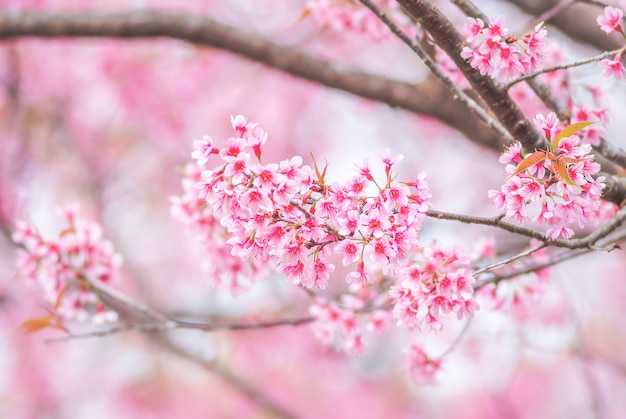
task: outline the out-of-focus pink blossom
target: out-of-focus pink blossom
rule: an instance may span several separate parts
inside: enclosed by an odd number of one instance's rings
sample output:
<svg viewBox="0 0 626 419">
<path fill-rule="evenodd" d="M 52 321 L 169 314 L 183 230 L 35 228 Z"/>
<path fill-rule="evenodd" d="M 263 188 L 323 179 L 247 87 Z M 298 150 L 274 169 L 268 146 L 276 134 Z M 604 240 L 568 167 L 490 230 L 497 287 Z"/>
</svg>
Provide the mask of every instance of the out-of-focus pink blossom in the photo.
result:
<svg viewBox="0 0 626 419">
<path fill-rule="evenodd" d="M 622 63 L 620 55 L 616 55 L 613 59 L 605 59 L 600 61 L 599 64 L 602 69 L 602 76 L 607 77 L 613 78 L 617 80 L 623 80 L 626 76 L 626 69 Z"/>
<path fill-rule="evenodd" d="M 413 343 L 407 347 L 405 351 L 404 366 L 405 370 L 410 377 L 417 383 L 422 384 L 435 384 L 437 373 L 442 369 L 442 360 L 431 358 L 425 352 L 419 345 Z"/>
<path fill-rule="evenodd" d="M 604 8 L 604 12 L 602 15 L 598 16 L 596 20 L 602 31 L 606 32 L 607 34 L 612 32 L 614 29 L 620 32 L 624 32 L 621 26 L 621 21 L 623 18 L 624 14 L 622 10 L 615 7 L 608 6 Z"/>
</svg>

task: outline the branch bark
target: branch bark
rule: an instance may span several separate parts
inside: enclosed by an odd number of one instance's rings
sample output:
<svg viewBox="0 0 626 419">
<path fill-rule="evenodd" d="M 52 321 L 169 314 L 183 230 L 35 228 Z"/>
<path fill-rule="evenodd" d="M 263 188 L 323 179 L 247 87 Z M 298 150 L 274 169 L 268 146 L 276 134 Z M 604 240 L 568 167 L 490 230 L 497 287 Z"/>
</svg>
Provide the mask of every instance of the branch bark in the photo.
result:
<svg viewBox="0 0 626 419">
<path fill-rule="evenodd" d="M 454 99 L 440 81 L 430 76 L 423 83 L 411 84 L 354 70 L 330 61 L 320 59 L 291 47 L 277 44 L 257 34 L 247 33 L 207 17 L 180 13 L 166 13 L 154 11 L 140 11 L 125 13 L 111 13 L 91 12 L 69 13 L 28 12 L 18 13 L 0 13 L 0 41 L 25 37 L 48 38 L 74 38 L 79 37 L 133 39 L 166 38 L 179 40 L 202 46 L 212 47 L 230 52 L 300 78 L 416 113 L 435 118 L 459 131 L 473 141 L 497 151 L 502 151 L 502 140 L 489 126 L 467 112 L 466 107 Z"/>
<path fill-rule="evenodd" d="M 466 106 L 456 100 L 439 80 L 430 76 L 422 83 L 415 85 L 347 68 L 336 63 L 320 59 L 291 47 L 278 44 L 255 34 L 246 33 L 207 17 L 182 13 L 168 13 L 153 11 L 139 11 L 124 13 L 85 12 L 77 13 L 26 12 L 14 13 L 0 13 L 0 41 L 27 37 L 46 38 L 102 38 L 135 39 L 164 38 L 180 40 L 197 45 L 221 49 L 258 62 L 277 70 L 323 85 L 419 114 L 432 117 L 458 130 L 471 140 L 498 152 L 502 152 L 502 138 L 487 125 L 467 111 Z M 542 139 L 507 95 L 497 84 L 472 69 L 457 54 L 460 66 L 488 99 L 488 103 L 498 111 L 497 117 L 504 117 L 505 125 L 516 138 L 524 141 L 525 146 L 531 146 Z M 463 40 L 449 23 L 442 24 L 439 18 L 429 20 L 432 30 L 436 32 L 437 24 L 448 31 L 441 34 L 451 53 L 460 51 Z M 612 202 L 621 203 L 626 196 L 621 184 L 613 188 Z M 408 0 L 400 0 L 400 3 L 414 3 Z M 613 150 L 605 150 L 610 154 Z"/>
<path fill-rule="evenodd" d="M 520 141 L 526 149 L 533 150 L 540 147 L 545 141 L 539 133 L 500 84 L 488 76 L 481 75 L 479 71 L 471 67 L 469 63 L 461 57 L 462 50 L 466 44 L 464 39 L 449 19 L 434 5 L 428 1 L 422 0 L 398 0 L 398 2 L 431 36 L 453 61 L 499 121 L 503 124 L 516 140 Z"/>
</svg>

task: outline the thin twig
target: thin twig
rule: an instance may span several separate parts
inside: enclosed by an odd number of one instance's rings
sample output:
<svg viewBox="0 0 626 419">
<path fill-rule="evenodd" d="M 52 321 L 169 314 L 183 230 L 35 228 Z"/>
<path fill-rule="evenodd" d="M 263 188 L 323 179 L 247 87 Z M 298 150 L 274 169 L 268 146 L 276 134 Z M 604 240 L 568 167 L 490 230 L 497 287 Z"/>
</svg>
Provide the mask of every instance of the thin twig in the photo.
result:
<svg viewBox="0 0 626 419">
<path fill-rule="evenodd" d="M 584 248 L 571 251 L 565 251 L 557 255 L 551 255 L 549 259 L 545 262 L 534 264 L 528 266 L 515 269 L 506 273 L 494 275 L 488 278 L 482 279 L 473 285 L 474 290 L 477 290 L 489 284 L 495 284 L 501 281 L 537 271 L 538 270 L 559 264 L 565 261 L 597 251 L 596 249 L 590 248 Z M 609 251 L 620 248 L 617 243 L 626 239 L 626 231 L 621 232 L 621 233 L 602 241 L 600 245 L 606 247 L 605 251 Z M 608 246 L 613 243 L 612 247 Z"/>
<path fill-rule="evenodd" d="M 168 331 L 181 329 L 184 330 L 196 330 L 206 332 L 210 332 L 220 330 L 249 330 L 270 328 L 282 326 L 297 326 L 315 321 L 315 317 L 311 316 L 306 317 L 258 321 L 244 323 L 240 322 L 222 323 L 199 323 L 175 320 L 171 320 L 163 323 L 126 323 L 113 325 L 104 329 L 82 333 L 70 333 L 64 336 L 49 339 L 47 342 L 54 342 L 97 337 L 101 337 L 128 331 L 140 331 L 150 333 L 162 333 Z"/>
<path fill-rule="evenodd" d="M 416 53 L 425 64 L 431 72 L 449 88 L 457 99 L 466 105 L 470 111 L 496 131 L 506 142 L 510 143 L 514 142 L 512 135 L 497 120 L 492 117 L 445 74 L 435 62 L 422 48 L 418 43 L 410 39 L 400 28 L 369 0 L 358 0 L 365 6 L 373 12 L 393 33 Z"/>
<path fill-rule="evenodd" d="M 567 63 L 559 64 L 541 69 L 524 75 L 517 78 L 508 83 L 505 87 L 508 90 L 513 86 L 523 81 L 527 81 L 536 77 L 542 74 L 551 72 L 580 66 L 599 61 L 624 51 L 624 47 L 616 50 L 606 51 L 593 57 L 583 59 Z"/>
<path fill-rule="evenodd" d="M 492 218 L 462 215 L 435 210 L 429 210 L 427 215 L 433 218 L 444 220 L 451 220 L 470 224 L 474 224 L 490 226 L 502 229 L 510 232 L 539 240 L 544 243 L 551 246 L 572 249 L 587 248 L 591 248 L 600 240 L 606 237 L 618 228 L 626 219 L 626 206 L 619 210 L 613 218 L 591 233 L 584 237 L 576 239 L 567 239 L 551 240 L 546 238 L 544 233 L 537 231 L 533 229 L 502 221 L 502 216 Z M 597 250 L 606 250 L 604 249 L 594 249 Z"/>
<path fill-rule="evenodd" d="M 475 276 L 485 273 L 502 266 L 506 265 L 524 257 L 528 256 L 546 247 L 547 247 L 547 243 L 543 243 L 528 249 L 510 257 L 501 260 L 492 264 L 483 267 L 473 273 L 472 275 Z"/>
</svg>

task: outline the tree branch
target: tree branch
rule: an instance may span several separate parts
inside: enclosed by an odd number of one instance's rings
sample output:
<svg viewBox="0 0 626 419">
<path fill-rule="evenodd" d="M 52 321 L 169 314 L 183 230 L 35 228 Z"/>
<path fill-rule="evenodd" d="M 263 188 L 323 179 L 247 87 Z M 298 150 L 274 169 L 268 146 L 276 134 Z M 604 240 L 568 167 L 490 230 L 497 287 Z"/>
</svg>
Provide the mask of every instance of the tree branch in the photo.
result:
<svg viewBox="0 0 626 419">
<path fill-rule="evenodd" d="M 25 37 L 53 38 L 76 37 L 117 38 L 126 39 L 168 38 L 225 50 L 298 77 L 416 113 L 433 117 L 463 133 L 468 139 L 497 151 L 502 152 L 502 138 L 492 128 L 467 111 L 467 107 L 453 97 L 445 86 L 431 75 L 422 83 L 415 85 L 350 69 L 329 61 L 322 60 L 288 46 L 279 45 L 255 34 L 246 33 L 207 17 L 182 13 L 170 13 L 151 11 L 122 13 L 103 13 L 97 12 L 63 13 L 36 12 L 0 13 L 0 41 Z M 610 160 L 626 163 L 626 157 L 621 149 L 604 142 L 599 148 Z M 620 204 L 626 197 L 626 190 L 617 182 L 610 200 Z M 499 90 L 495 95 L 506 103 L 512 103 L 506 94 Z M 479 78 L 492 90 L 499 87 L 485 77 Z M 519 128 L 521 131 L 528 130 L 527 121 L 524 117 Z M 514 116 L 508 124 L 517 125 Z M 497 99 L 492 105 L 498 107 Z"/>
<path fill-rule="evenodd" d="M 193 354 L 186 349 L 175 343 L 167 337 L 162 335 L 152 335 L 151 339 L 171 352 L 199 366 L 223 380 L 229 386 L 248 398 L 255 404 L 267 412 L 272 414 L 273 417 L 285 419 L 296 418 L 293 414 L 277 404 L 251 385 L 236 375 L 231 371 L 225 368 L 214 361 L 210 361 Z"/>
<path fill-rule="evenodd" d="M 467 112 L 467 108 L 452 97 L 442 83 L 430 77 L 422 83 L 416 85 L 354 70 L 333 62 L 320 59 L 291 47 L 277 44 L 257 34 L 247 33 L 207 17 L 182 13 L 169 13 L 153 11 L 139 11 L 123 13 L 86 12 L 76 13 L 23 12 L 19 13 L 0 13 L 0 40 L 5 40 L 26 37 L 51 38 L 78 37 L 132 39 L 166 38 L 180 40 L 200 46 L 205 46 L 225 50 L 297 77 L 413 112 L 435 118 L 460 131 L 472 140 L 500 152 L 502 140 L 489 126 Z"/>
<path fill-rule="evenodd" d="M 475 224 L 495 227 L 516 234 L 536 239 L 548 245 L 556 247 L 571 249 L 591 248 L 600 240 L 606 237 L 622 225 L 626 218 L 626 205 L 618 211 L 616 215 L 603 225 L 591 233 L 586 236 L 581 238 L 552 240 L 547 239 L 544 233 L 533 229 L 502 221 L 503 217 L 502 215 L 493 218 L 470 216 L 434 210 L 429 210 L 427 214 L 430 217 L 445 220 L 457 221 L 469 224 Z"/>
<path fill-rule="evenodd" d="M 516 140 L 520 141 L 525 148 L 531 150 L 538 148 L 545 143 L 544 139 L 511 98 L 503 87 L 489 76 L 481 75 L 479 71 L 471 67 L 469 63 L 461 57 L 462 50 L 466 44 L 464 39 L 445 15 L 435 6 L 427 0 L 398 0 L 399 4 L 428 32 L 440 48 L 442 48 L 453 61 L 492 112 Z"/>
</svg>

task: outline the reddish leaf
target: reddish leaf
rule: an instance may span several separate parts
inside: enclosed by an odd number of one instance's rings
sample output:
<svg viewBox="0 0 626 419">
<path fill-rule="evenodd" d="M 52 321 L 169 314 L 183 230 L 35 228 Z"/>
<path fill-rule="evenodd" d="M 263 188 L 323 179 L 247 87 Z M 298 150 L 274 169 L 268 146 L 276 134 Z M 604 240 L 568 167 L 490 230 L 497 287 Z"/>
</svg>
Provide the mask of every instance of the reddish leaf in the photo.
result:
<svg viewBox="0 0 626 419">
<path fill-rule="evenodd" d="M 43 318 L 35 318 L 27 320 L 21 323 L 18 328 L 22 329 L 25 333 L 33 333 L 48 327 L 51 327 L 53 322 L 56 323 L 56 321 L 51 317 L 50 316 Z"/>
<path fill-rule="evenodd" d="M 569 137 L 575 134 L 584 129 L 590 125 L 596 122 L 579 122 L 570 125 L 560 132 L 552 141 L 551 145 L 553 150 L 558 149 L 558 144 L 561 139 Z"/>
<path fill-rule="evenodd" d="M 545 151 L 537 151 L 527 156 L 521 161 L 519 163 L 515 171 L 512 175 L 515 175 L 527 169 L 533 165 L 545 160 L 547 155 Z"/>
<path fill-rule="evenodd" d="M 69 284 L 66 284 L 64 288 L 60 291 L 55 302 L 54 307 L 55 310 L 58 310 L 60 306 L 62 298 L 69 287 Z"/>
<path fill-rule="evenodd" d="M 320 186 L 324 185 L 325 178 L 327 171 L 328 166 L 328 162 L 327 161 L 322 172 L 320 172 L 317 163 L 313 154 L 311 152 L 311 156 L 313 160 L 315 170 Z"/>
<path fill-rule="evenodd" d="M 571 178 L 569 174 L 565 163 L 561 160 L 554 160 L 552 163 L 552 167 L 554 172 L 559 179 L 565 182 L 570 185 L 579 187 Z"/>
</svg>

